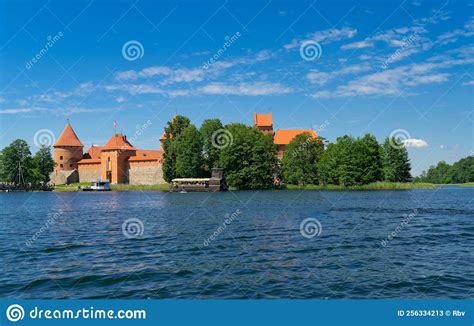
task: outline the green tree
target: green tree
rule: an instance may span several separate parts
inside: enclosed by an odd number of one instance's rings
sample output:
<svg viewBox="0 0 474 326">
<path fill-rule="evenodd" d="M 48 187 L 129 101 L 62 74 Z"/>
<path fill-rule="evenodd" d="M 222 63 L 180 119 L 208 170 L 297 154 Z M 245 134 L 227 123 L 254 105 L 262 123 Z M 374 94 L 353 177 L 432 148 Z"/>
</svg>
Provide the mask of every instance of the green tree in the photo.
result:
<svg viewBox="0 0 474 326">
<path fill-rule="evenodd" d="M 355 147 L 354 145 L 356 141 L 353 137 L 347 135 L 336 138 L 336 143 L 329 144 L 321 159 L 319 166 L 320 178 L 320 182 L 324 184 L 332 184 L 348 186 L 357 184 L 357 172 L 354 165 L 355 161 Z"/>
<path fill-rule="evenodd" d="M 356 139 L 347 135 L 337 138 L 335 144 L 329 144 L 320 161 L 319 166 L 320 182 L 324 184 L 334 184 L 346 186 L 361 185 L 382 180 L 383 176 L 381 149 L 376 139 L 373 135 L 367 134 L 364 137 Z"/>
<path fill-rule="evenodd" d="M 292 184 L 304 185 L 309 184 L 319 184 L 318 171 L 318 165 L 324 151 L 324 146 L 323 141 L 319 138 L 314 138 L 310 133 L 302 133 L 304 134 L 297 135 L 289 144 L 284 154 L 282 161 L 281 171 L 284 182 Z"/>
<path fill-rule="evenodd" d="M 455 162 L 452 166 L 443 161 L 439 162 L 436 166 L 431 166 L 428 170 L 423 172 L 420 176 L 415 179 L 416 182 L 426 182 L 440 184 L 461 183 L 474 182 L 474 156 L 470 156 Z"/>
<path fill-rule="evenodd" d="M 202 142 L 198 129 L 193 125 L 189 125 L 177 136 L 174 144 L 173 145 L 176 158 L 176 168 L 175 173 L 176 177 L 196 177 L 200 176 L 202 172 L 201 168 L 202 164 Z"/>
<path fill-rule="evenodd" d="M 451 174 L 451 183 L 461 183 L 474 182 L 474 156 L 470 156 L 460 160 L 452 165 L 451 171 L 450 176 Z"/>
<path fill-rule="evenodd" d="M 367 184 L 383 180 L 383 166 L 382 161 L 381 148 L 375 136 L 367 134 L 355 141 L 353 151 L 352 150 L 353 158 L 352 164 L 356 173 L 355 178 L 355 183 L 360 185 L 363 184 Z"/>
<path fill-rule="evenodd" d="M 245 125 L 236 123 L 226 126 L 227 134 L 227 145 L 221 144 L 219 162 L 219 166 L 225 169 L 227 180 L 230 186 L 240 189 L 263 189 L 270 188 L 273 184 L 277 166 L 276 147 L 273 143 L 272 137 L 261 132 L 254 128 L 249 127 Z"/>
<path fill-rule="evenodd" d="M 387 137 L 384 142 L 382 146 L 382 153 L 384 176 L 384 181 L 395 182 L 409 182 L 412 178 L 410 173 L 411 167 L 409 158 L 408 153 L 402 142 L 398 139 L 394 137 L 391 138 Z"/>
<path fill-rule="evenodd" d="M 50 173 L 53 172 L 55 164 L 51 154 L 51 147 L 43 145 L 41 147 L 32 158 L 32 165 L 31 176 L 32 182 L 49 182 L 50 178 L 49 177 Z"/>
<path fill-rule="evenodd" d="M 184 129 L 190 125 L 190 120 L 186 117 L 177 115 L 170 121 L 165 129 L 165 138 L 162 143 L 164 152 L 163 157 L 163 163 L 162 167 L 163 171 L 163 176 L 166 182 L 169 182 L 176 177 L 176 155 L 174 145 L 176 138 L 182 133 Z"/>
<path fill-rule="evenodd" d="M 252 153 L 253 153 L 251 166 L 251 182 L 249 188 L 252 189 L 267 189 L 273 186 L 275 180 L 277 169 L 276 146 L 273 142 L 273 137 L 269 134 L 267 134 L 257 131 L 257 139 L 253 146 Z"/>
<path fill-rule="evenodd" d="M 219 156 L 220 154 L 220 150 L 219 146 L 216 146 L 216 137 L 218 137 L 220 131 L 224 129 L 222 124 L 219 119 L 208 119 L 204 120 L 200 128 L 200 133 L 203 143 L 202 155 L 203 157 L 203 169 L 206 174 L 210 176 L 210 172 L 213 167 L 218 167 Z"/>
<path fill-rule="evenodd" d="M 28 143 L 21 139 L 17 139 L 8 146 L 3 149 L 0 156 L 0 177 L 3 182 L 15 182 L 20 183 L 31 182 L 31 175 L 32 161 L 31 154 Z"/>
<path fill-rule="evenodd" d="M 339 157 L 337 153 L 339 149 L 337 145 L 333 143 L 330 143 L 324 152 L 318 165 L 319 178 L 320 184 L 339 184 L 338 165 L 338 161 Z"/>
</svg>

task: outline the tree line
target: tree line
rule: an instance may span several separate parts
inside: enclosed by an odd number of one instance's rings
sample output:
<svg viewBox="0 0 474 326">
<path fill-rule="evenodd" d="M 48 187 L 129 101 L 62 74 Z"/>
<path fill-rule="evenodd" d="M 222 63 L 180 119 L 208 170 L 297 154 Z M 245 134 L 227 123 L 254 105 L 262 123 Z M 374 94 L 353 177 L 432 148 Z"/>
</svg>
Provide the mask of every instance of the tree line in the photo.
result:
<svg viewBox="0 0 474 326">
<path fill-rule="evenodd" d="M 25 140 L 19 139 L 14 141 L 0 152 L 0 181 L 5 182 L 11 182 L 20 184 L 27 183 L 45 183 L 49 182 L 49 175 L 54 169 L 55 163 L 51 154 L 51 148 L 48 146 L 42 145 L 36 153 L 32 156 L 29 145 Z"/>
<path fill-rule="evenodd" d="M 474 156 L 469 156 L 458 161 L 451 165 L 450 165 L 443 161 L 439 162 L 436 166 L 431 166 L 427 171 L 423 171 L 421 175 L 415 178 L 415 182 L 425 182 L 439 184 L 444 184 L 463 183 L 474 182 Z"/>
<path fill-rule="evenodd" d="M 378 181 L 399 182 L 409 182 L 412 178 L 410 173 L 411 167 L 407 151 L 399 139 L 386 138 L 383 144 L 379 144 L 375 136 L 368 134 L 360 138 L 345 136 L 337 138 L 336 142 L 327 144 L 323 138 L 314 138 L 308 133 L 299 134 L 290 142 L 281 161 L 276 158 L 277 148 L 271 136 L 251 127 L 239 123 L 235 123 L 224 126 L 219 119 L 206 119 L 198 130 L 187 117 L 177 116 L 169 122 L 165 130 L 163 166 L 164 179 L 169 183 L 173 178 L 186 177 L 208 177 L 212 167 L 224 167 L 228 184 L 238 189 L 267 189 L 273 187 L 276 180 L 283 183 L 301 185 L 313 184 L 350 186 L 367 184 Z"/>
</svg>

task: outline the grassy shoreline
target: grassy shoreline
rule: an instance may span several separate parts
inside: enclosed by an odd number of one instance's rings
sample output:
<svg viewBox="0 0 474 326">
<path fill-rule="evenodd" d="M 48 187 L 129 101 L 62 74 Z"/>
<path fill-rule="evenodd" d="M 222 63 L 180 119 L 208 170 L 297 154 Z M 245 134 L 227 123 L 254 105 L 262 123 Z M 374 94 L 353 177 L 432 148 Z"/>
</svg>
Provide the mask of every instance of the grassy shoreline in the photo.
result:
<svg viewBox="0 0 474 326">
<path fill-rule="evenodd" d="M 402 183 L 380 182 L 358 186 L 354 186 L 346 187 L 338 185 L 307 185 L 303 187 L 296 185 L 286 185 L 273 188 L 272 190 L 310 190 L 333 191 L 352 191 L 375 190 L 397 190 L 420 189 L 434 189 L 439 187 L 442 185 L 438 185 L 426 183 Z M 169 184 L 143 185 L 117 184 L 119 185 L 111 185 L 112 191 L 126 192 L 141 191 L 160 191 L 165 192 L 169 191 Z M 64 185 L 59 185 L 53 190 L 59 192 L 78 191 L 78 186 L 88 186 L 88 183 L 75 183 L 68 186 Z M 237 191 L 231 188 L 230 191 Z"/>
<path fill-rule="evenodd" d="M 307 185 L 303 187 L 295 185 L 288 185 L 283 189 L 290 190 L 314 190 L 337 191 L 351 191 L 374 190 L 398 190 L 421 189 L 434 189 L 438 186 L 433 184 L 427 183 L 406 183 L 384 182 L 371 183 L 371 184 L 356 186 L 349 186 L 347 187 L 339 185 Z"/>
</svg>

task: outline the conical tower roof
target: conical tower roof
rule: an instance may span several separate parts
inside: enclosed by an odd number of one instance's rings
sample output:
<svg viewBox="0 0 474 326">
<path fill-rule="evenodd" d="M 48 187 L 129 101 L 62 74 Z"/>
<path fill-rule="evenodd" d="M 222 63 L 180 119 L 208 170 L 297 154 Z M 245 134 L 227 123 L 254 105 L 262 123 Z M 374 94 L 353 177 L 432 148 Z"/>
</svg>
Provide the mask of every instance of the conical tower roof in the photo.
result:
<svg viewBox="0 0 474 326">
<path fill-rule="evenodd" d="M 68 121 L 63 131 L 58 139 L 54 145 L 54 147 L 68 146 L 79 147 L 83 147 L 83 145 L 72 128 L 69 122 Z"/>
<path fill-rule="evenodd" d="M 134 146 L 127 140 L 125 135 L 119 134 L 114 134 L 109 140 L 102 148 L 102 150 L 136 150 Z"/>
</svg>

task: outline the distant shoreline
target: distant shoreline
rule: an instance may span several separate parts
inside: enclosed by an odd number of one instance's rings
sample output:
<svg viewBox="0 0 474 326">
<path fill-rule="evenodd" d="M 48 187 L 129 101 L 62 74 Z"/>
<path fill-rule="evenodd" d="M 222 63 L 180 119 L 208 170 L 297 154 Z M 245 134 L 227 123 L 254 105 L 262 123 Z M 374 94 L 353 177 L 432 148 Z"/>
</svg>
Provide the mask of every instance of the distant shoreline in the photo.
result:
<svg viewBox="0 0 474 326">
<path fill-rule="evenodd" d="M 346 187 L 338 185 L 307 185 L 303 187 L 295 185 L 278 186 L 267 190 L 272 190 L 276 191 L 283 190 L 309 190 L 332 191 L 354 191 L 377 190 L 398 190 L 421 189 L 435 189 L 446 185 L 438 185 L 427 183 L 400 183 L 379 182 L 370 184 L 358 186 L 354 186 Z M 125 192 L 148 191 L 158 191 L 165 192 L 169 191 L 169 184 L 143 185 L 117 184 L 119 185 L 111 185 L 112 191 Z M 55 187 L 54 191 L 59 192 L 78 191 L 78 186 L 85 186 L 88 184 L 73 184 L 68 186 L 64 185 L 59 185 Z M 230 188 L 231 191 L 238 191 L 240 190 Z"/>
</svg>

